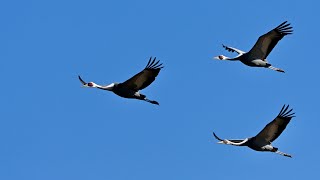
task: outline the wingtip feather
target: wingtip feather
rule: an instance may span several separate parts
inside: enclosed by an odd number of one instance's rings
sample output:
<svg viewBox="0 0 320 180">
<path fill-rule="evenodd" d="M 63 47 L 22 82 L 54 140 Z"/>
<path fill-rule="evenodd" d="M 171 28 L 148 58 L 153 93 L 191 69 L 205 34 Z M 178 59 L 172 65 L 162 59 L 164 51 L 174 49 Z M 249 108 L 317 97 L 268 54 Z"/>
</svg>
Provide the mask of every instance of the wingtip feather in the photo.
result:
<svg viewBox="0 0 320 180">
<path fill-rule="evenodd" d="M 287 104 L 283 105 L 283 106 L 280 112 L 277 117 L 290 118 L 296 117 L 292 115 L 295 115 L 294 111 L 293 113 L 290 113 L 294 110 L 292 109 L 291 108 L 288 112 L 289 105 L 285 105 Z"/>
<path fill-rule="evenodd" d="M 80 81 L 83 85 L 87 84 L 80 76 L 79 74 L 78 77 Z"/>
<path fill-rule="evenodd" d="M 212 132 L 214 137 L 218 140 L 221 141 L 222 141 L 224 140 L 220 138 L 214 133 L 216 132 Z"/>
<path fill-rule="evenodd" d="M 144 68 L 147 69 L 162 69 L 163 67 L 162 68 L 162 63 L 159 64 L 160 60 L 156 61 L 156 57 L 155 56 L 153 60 L 151 56 L 149 60 L 149 61 L 146 67 Z"/>
<path fill-rule="evenodd" d="M 292 34 L 293 30 L 292 31 L 292 27 L 290 23 L 286 23 L 288 22 L 286 21 L 282 23 L 274 29 L 276 31 L 282 35 L 284 36 L 287 35 Z"/>
</svg>

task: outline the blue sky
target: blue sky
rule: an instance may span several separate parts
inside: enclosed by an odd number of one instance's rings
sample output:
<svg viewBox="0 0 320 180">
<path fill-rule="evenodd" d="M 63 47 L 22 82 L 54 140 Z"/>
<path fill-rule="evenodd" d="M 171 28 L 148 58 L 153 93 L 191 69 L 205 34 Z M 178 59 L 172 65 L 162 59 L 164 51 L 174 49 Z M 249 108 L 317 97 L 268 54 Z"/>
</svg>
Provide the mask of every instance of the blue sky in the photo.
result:
<svg viewBox="0 0 320 180">
<path fill-rule="evenodd" d="M 273 178 L 300 179 L 314 179 L 317 175 L 320 145 L 316 141 L 320 123 L 318 117 L 319 87 L 318 72 L 320 63 L 317 56 L 320 27 L 318 21 L 319 1 L 258 1 L 254 3 L 245 1 L 88 1 L 0 1 L 0 41 L 1 87 L 0 156 L 0 179 L 11 180 L 105 179 L 122 180 L 132 179 L 143 180 L 182 179 L 186 180 L 211 179 L 248 179 L 256 176 L 261 180 Z M 223 50 L 221 43 L 248 51 L 260 36 L 286 20 L 293 25 L 294 34 L 284 38 L 269 55 L 268 59 L 274 66 L 286 70 L 285 74 L 262 68 L 250 68 L 238 62 L 213 61 L 211 57 L 222 54 L 233 55 Z M 290 104 L 297 116 L 274 144 L 279 150 L 294 155 L 292 159 L 269 153 L 256 152 L 251 149 L 219 145 L 212 136 L 212 130 L 223 138 L 243 138 L 253 136 L 278 114 L 283 104 Z M 150 56 L 156 56 L 165 66 L 154 83 L 143 91 L 149 98 L 159 101 L 160 107 L 141 101 L 121 98 L 109 92 L 83 88 L 77 78 L 78 74 L 88 81 L 104 84 L 124 81 L 144 68 Z"/>
</svg>

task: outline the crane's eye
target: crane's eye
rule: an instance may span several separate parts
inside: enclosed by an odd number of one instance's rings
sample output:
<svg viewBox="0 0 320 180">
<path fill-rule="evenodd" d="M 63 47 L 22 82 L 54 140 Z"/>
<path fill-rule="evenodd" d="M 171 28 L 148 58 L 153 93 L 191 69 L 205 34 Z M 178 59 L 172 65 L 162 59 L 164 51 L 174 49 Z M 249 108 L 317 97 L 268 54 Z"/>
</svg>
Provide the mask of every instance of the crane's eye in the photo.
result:
<svg viewBox="0 0 320 180">
<path fill-rule="evenodd" d="M 94 84 L 90 82 L 89 81 L 88 86 L 92 87 L 93 85 Z"/>
</svg>

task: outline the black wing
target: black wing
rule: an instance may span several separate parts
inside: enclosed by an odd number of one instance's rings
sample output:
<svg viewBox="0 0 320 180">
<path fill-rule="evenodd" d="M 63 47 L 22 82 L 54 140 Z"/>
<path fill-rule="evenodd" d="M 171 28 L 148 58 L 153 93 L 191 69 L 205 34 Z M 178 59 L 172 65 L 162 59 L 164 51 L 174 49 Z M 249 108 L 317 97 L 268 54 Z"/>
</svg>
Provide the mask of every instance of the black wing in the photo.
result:
<svg viewBox="0 0 320 180">
<path fill-rule="evenodd" d="M 137 91 L 145 88 L 151 84 L 155 79 L 159 73 L 162 68 L 163 68 L 162 64 L 159 64 L 160 61 L 156 61 L 156 58 L 153 59 L 153 61 L 151 56 L 147 65 L 144 70 L 143 70 L 131 78 L 124 82 L 119 84 L 120 85 L 133 90 Z"/>
<path fill-rule="evenodd" d="M 235 52 L 239 54 L 244 54 L 245 52 L 238 49 L 232 47 L 226 46 L 222 44 L 223 48 L 224 48 L 228 51 L 231 52 Z"/>
<path fill-rule="evenodd" d="M 296 113 L 292 113 L 292 111 L 293 109 L 288 110 L 289 106 L 290 105 L 284 105 L 281 110 L 277 117 L 275 119 L 265 126 L 263 130 L 256 135 L 255 138 L 257 138 L 261 140 L 265 140 L 267 142 L 272 142 L 280 136 L 280 135 L 284 130 L 292 118 L 296 116 L 293 115 Z"/>
<path fill-rule="evenodd" d="M 286 21 L 284 22 L 272 30 L 265 34 L 259 37 L 258 41 L 257 41 L 253 47 L 248 53 L 249 53 L 251 57 L 264 60 L 269 54 L 279 41 L 285 36 L 289 34 L 292 34 L 293 31 L 291 26 Z"/>
<path fill-rule="evenodd" d="M 83 85 L 87 85 L 87 84 L 78 74 L 78 77 L 80 81 Z"/>
</svg>

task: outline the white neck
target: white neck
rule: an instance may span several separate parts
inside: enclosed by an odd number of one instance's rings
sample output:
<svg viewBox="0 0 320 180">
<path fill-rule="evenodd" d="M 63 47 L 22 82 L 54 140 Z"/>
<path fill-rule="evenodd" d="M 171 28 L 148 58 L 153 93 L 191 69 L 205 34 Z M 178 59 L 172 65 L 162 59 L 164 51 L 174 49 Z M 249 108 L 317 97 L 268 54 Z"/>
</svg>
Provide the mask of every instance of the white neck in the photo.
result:
<svg viewBox="0 0 320 180">
<path fill-rule="evenodd" d="M 244 139 L 242 142 L 236 143 L 232 142 L 228 140 L 225 140 L 229 143 L 228 144 L 232 145 L 239 146 L 247 142 L 248 140 L 248 138 Z"/>
<path fill-rule="evenodd" d="M 223 56 L 223 60 L 230 60 L 232 58 L 225 56 Z"/>
<path fill-rule="evenodd" d="M 223 60 L 238 60 L 238 58 L 240 55 L 237 56 L 233 58 L 228 57 L 223 55 L 219 55 L 219 56 L 214 57 L 214 59 Z"/>
<path fill-rule="evenodd" d="M 111 85 L 103 86 L 98 85 L 100 86 L 96 88 L 112 91 L 114 88 L 115 84 L 113 83 L 109 84 Z"/>
<path fill-rule="evenodd" d="M 227 57 L 225 55 L 223 60 L 226 60 L 235 61 L 239 59 L 236 59 L 240 56 L 237 56 L 233 58 Z"/>
<path fill-rule="evenodd" d="M 96 88 L 106 90 L 112 91 L 114 87 L 115 84 L 113 83 L 109 85 L 103 86 L 99 85 L 95 83 L 91 82 L 93 84 L 92 88 Z"/>
</svg>

